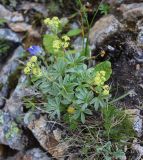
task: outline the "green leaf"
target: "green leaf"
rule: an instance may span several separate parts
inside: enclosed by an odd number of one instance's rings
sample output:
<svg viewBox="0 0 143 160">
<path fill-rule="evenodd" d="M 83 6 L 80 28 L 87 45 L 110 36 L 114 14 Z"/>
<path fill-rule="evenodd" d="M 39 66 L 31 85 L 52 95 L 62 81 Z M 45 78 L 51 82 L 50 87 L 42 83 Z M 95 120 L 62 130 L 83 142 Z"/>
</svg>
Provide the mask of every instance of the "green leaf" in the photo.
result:
<svg viewBox="0 0 143 160">
<path fill-rule="evenodd" d="M 81 121 L 84 125 L 85 121 L 85 116 L 83 112 L 81 112 Z"/>
<path fill-rule="evenodd" d="M 103 157 L 106 159 L 104 160 L 112 160 L 112 158 L 108 156 Z"/>
<path fill-rule="evenodd" d="M 45 34 L 47 35 L 44 35 L 43 42 L 43 44 L 47 52 L 53 54 L 55 53 L 53 46 L 53 41 L 57 40 L 59 38 L 55 35 L 49 34 Z"/>
<path fill-rule="evenodd" d="M 68 32 L 67 35 L 68 36 L 70 37 L 79 35 L 81 33 L 81 29 L 77 28 L 78 29 L 73 29 Z"/>
<path fill-rule="evenodd" d="M 104 3 L 100 5 L 99 8 L 100 13 L 103 14 L 107 15 L 108 14 L 110 10 L 110 6 L 108 4 Z"/>
<path fill-rule="evenodd" d="M 92 115 L 92 111 L 88 109 L 85 109 L 84 113 L 89 114 L 87 115 Z"/>
<path fill-rule="evenodd" d="M 119 150 L 113 153 L 113 154 L 116 159 L 121 159 L 125 157 L 125 153 L 121 150 Z"/>
<path fill-rule="evenodd" d="M 103 62 L 102 62 L 96 65 L 95 68 L 95 75 L 96 73 L 96 72 L 103 71 L 107 72 L 106 73 L 105 75 L 106 81 L 110 78 L 112 71 L 111 67 L 111 63 L 109 61 L 105 61 Z"/>
</svg>

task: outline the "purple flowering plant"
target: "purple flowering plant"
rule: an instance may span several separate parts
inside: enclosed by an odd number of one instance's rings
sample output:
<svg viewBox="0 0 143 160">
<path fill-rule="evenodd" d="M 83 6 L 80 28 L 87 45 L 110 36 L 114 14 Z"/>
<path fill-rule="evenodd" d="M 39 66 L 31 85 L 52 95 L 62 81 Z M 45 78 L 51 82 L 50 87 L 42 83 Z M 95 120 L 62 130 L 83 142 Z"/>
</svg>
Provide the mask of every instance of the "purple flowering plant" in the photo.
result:
<svg viewBox="0 0 143 160">
<path fill-rule="evenodd" d="M 31 46 L 27 49 L 31 56 L 35 56 L 43 52 L 42 48 L 40 46 L 36 45 L 33 45 Z"/>
</svg>

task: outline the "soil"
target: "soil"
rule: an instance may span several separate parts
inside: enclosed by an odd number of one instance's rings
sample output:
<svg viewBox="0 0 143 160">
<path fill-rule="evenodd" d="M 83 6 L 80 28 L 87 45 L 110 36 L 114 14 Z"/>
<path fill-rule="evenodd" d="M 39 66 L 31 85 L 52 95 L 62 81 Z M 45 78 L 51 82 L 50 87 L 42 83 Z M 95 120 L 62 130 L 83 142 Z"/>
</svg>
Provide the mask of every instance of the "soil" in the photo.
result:
<svg viewBox="0 0 143 160">
<path fill-rule="evenodd" d="M 143 80 L 142 78 L 143 64 L 139 63 L 135 60 L 135 55 L 137 54 L 135 48 L 133 48 L 129 47 L 129 43 L 133 43 L 135 40 L 136 34 L 137 33 L 126 30 L 127 31 L 121 32 L 111 37 L 107 40 L 105 41 L 103 45 L 98 47 L 94 52 L 95 53 L 100 53 L 102 49 L 103 50 L 107 53 L 106 54 L 104 58 L 99 59 L 100 61 L 109 59 L 111 61 L 112 65 L 113 73 L 111 78 L 110 83 L 112 87 L 112 96 L 116 98 L 119 97 L 132 90 L 132 93 L 123 99 L 119 101 L 119 105 L 128 108 L 134 108 L 141 105 L 143 102 L 143 95 L 142 88 Z M 111 50 L 109 46 L 113 48 Z"/>
</svg>

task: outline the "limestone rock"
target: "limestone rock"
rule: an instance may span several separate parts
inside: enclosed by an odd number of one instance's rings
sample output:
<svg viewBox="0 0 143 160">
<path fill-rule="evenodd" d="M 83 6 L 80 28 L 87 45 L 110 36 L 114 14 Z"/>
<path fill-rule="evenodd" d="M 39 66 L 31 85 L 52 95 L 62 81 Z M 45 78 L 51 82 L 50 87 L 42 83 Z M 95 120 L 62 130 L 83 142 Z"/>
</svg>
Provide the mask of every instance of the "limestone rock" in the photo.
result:
<svg viewBox="0 0 143 160">
<path fill-rule="evenodd" d="M 0 29 L 0 39 L 2 39 L 10 41 L 17 43 L 20 43 L 22 40 L 20 36 L 9 29 L 4 29 L 6 28 L 2 29 L 4 28 Z"/>
<path fill-rule="evenodd" d="M 2 18 L 8 21 L 9 22 L 19 22 L 24 21 L 24 18 L 22 14 L 17 12 L 11 12 L 4 7 L 4 6 L 0 4 L 0 18 Z"/>
<path fill-rule="evenodd" d="M 103 43 L 105 39 L 109 38 L 112 35 L 118 32 L 119 30 L 122 26 L 120 22 L 112 15 L 108 15 L 106 16 L 105 16 L 98 20 L 91 29 L 89 35 L 89 39 L 91 44 L 94 45 L 92 44 L 97 45 Z"/>
<path fill-rule="evenodd" d="M 0 107 L 4 107 L 3 106 L 5 102 L 5 99 L 3 99 L 7 97 L 9 93 L 8 94 L 9 90 L 9 79 L 10 75 L 11 75 L 16 72 L 18 65 L 19 67 L 19 62 L 16 60 L 22 57 L 23 55 L 24 50 L 23 47 L 19 46 L 14 52 L 10 59 L 7 62 L 2 68 L 0 71 L 0 83 L 2 86 L 1 90 L 0 91 Z"/>
<path fill-rule="evenodd" d="M 8 145 L 10 148 L 18 150 L 23 150 L 27 144 L 27 140 L 28 140 L 26 136 L 24 135 L 22 130 L 21 130 L 17 124 L 8 112 L 6 112 L 0 111 L 0 144 Z"/>
<path fill-rule="evenodd" d="M 143 17 L 143 3 L 133 3 L 129 4 L 122 4 L 119 9 L 121 10 L 123 14 L 123 18 L 128 21 L 133 21 L 137 22 L 137 20 Z"/>
<path fill-rule="evenodd" d="M 68 149 L 68 144 L 65 140 L 64 142 L 60 139 L 62 131 L 56 125 L 56 123 L 54 123 L 48 122 L 46 118 L 42 116 L 38 119 L 34 119 L 36 118 L 32 115 L 31 116 L 28 112 L 29 115 L 25 115 L 24 121 L 35 137 L 39 142 L 42 147 L 54 157 L 58 159 L 60 158 L 58 157 L 63 157 L 67 151 Z M 58 131 L 55 131 L 56 130 Z"/>
</svg>

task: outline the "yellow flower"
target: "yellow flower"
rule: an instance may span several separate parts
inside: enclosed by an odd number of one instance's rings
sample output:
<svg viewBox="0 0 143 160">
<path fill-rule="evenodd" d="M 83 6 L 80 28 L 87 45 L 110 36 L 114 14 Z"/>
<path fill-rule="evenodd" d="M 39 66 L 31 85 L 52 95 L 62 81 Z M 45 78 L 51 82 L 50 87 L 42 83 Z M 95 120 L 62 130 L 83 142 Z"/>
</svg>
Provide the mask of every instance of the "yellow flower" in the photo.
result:
<svg viewBox="0 0 143 160">
<path fill-rule="evenodd" d="M 109 90 L 103 90 L 102 94 L 106 96 L 109 95 Z"/>
<path fill-rule="evenodd" d="M 35 66 L 34 63 L 28 62 L 26 66 L 30 68 L 33 68 Z"/>
<path fill-rule="evenodd" d="M 37 57 L 36 56 L 32 56 L 30 60 L 30 62 L 37 62 Z"/>
<path fill-rule="evenodd" d="M 63 48 L 68 48 L 69 44 L 69 42 L 65 42 L 61 44 L 63 45 Z"/>
<path fill-rule="evenodd" d="M 109 90 L 109 85 L 104 85 L 103 88 L 105 90 Z"/>
<path fill-rule="evenodd" d="M 53 25 L 57 28 L 59 27 L 60 23 L 60 21 L 58 17 L 53 17 L 52 20 L 51 20 Z"/>
<path fill-rule="evenodd" d="M 32 70 L 32 73 L 37 76 L 41 76 L 42 74 L 41 69 L 39 68 L 34 67 Z"/>
<path fill-rule="evenodd" d="M 104 57 L 106 53 L 103 49 L 100 53 L 101 57 Z"/>
<path fill-rule="evenodd" d="M 71 114 L 75 113 L 75 108 L 71 106 L 69 106 L 67 110 L 68 113 Z"/>
<path fill-rule="evenodd" d="M 104 85 L 103 87 L 103 91 L 102 94 L 106 96 L 109 95 L 109 86 L 108 85 Z"/>
<path fill-rule="evenodd" d="M 62 36 L 62 38 L 65 42 L 70 41 L 70 39 L 67 35 L 63 35 L 65 36 Z"/>
<path fill-rule="evenodd" d="M 59 50 L 61 48 L 62 44 L 60 40 L 57 40 L 53 41 L 53 48 L 57 50 Z"/>
<path fill-rule="evenodd" d="M 59 18 L 57 17 L 53 17 L 52 20 L 55 21 L 59 22 Z"/>
<path fill-rule="evenodd" d="M 54 28 L 58 28 L 59 27 L 61 23 L 58 17 L 53 17 L 52 19 L 48 18 L 45 19 L 44 22 L 46 25 L 49 25 L 49 27 Z"/>
<path fill-rule="evenodd" d="M 94 77 L 94 81 L 95 85 L 100 86 L 102 86 L 106 80 L 106 77 L 105 79 L 106 72 L 104 71 L 98 71 L 96 74 L 95 79 Z"/>
<path fill-rule="evenodd" d="M 44 21 L 44 22 L 47 26 L 50 22 L 51 21 L 50 18 L 46 18 Z"/>
<path fill-rule="evenodd" d="M 26 74 L 30 74 L 31 69 L 29 67 L 25 67 L 24 70 L 25 75 Z"/>
</svg>

